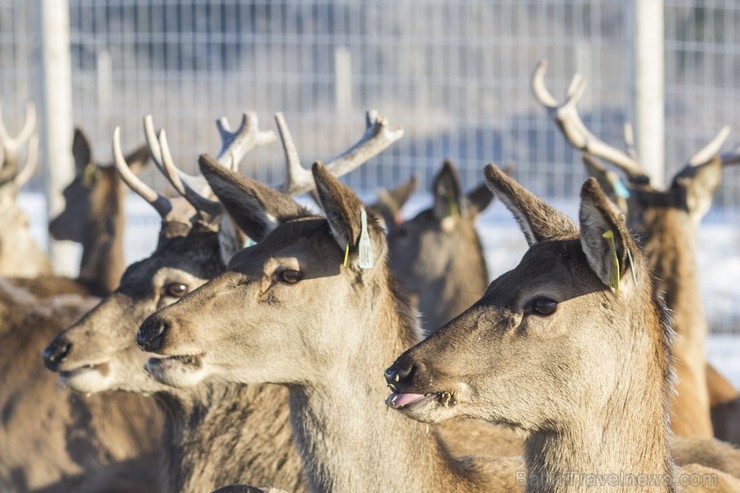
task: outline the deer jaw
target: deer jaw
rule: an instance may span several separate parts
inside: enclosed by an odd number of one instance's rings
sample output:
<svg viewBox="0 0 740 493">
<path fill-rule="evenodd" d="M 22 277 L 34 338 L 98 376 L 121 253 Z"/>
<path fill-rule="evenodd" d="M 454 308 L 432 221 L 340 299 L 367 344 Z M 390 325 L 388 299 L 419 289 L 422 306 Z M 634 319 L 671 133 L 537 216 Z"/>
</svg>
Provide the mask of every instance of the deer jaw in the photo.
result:
<svg viewBox="0 0 740 493">
<path fill-rule="evenodd" d="M 59 382 L 78 392 L 89 393 L 117 390 L 150 393 L 168 390 L 165 386 L 153 380 L 144 368 L 151 356 L 139 350 L 132 337 L 141 321 L 157 309 L 177 301 L 179 297 L 203 284 L 224 269 L 218 260 L 218 242 L 215 233 L 198 233 L 193 235 L 163 240 L 151 257 L 131 265 L 122 276 L 120 288 L 101 302 L 77 323 L 61 333 L 50 343 L 45 352 L 48 367 L 59 373 Z M 60 362 L 53 361 L 54 347 L 65 346 L 67 350 Z"/>
<path fill-rule="evenodd" d="M 229 264 L 229 271 L 185 297 L 182 302 L 159 311 L 143 323 L 138 334 L 165 329 L 155 346 L 142 347 L 165 357 L 151 360 L 146 369 L 157 379 L 171 386 L 192 386 L 203 380 L 223 380 L 244 383 L 301 383 L 350 364 L 328 355 L 350 353 L 362 340 L 352 328 L 365 317 L 362 313 L 372 301 L 358 296 L 356 271 L 342 266 L 343 252 L 339 249 L 325 220 L 316 217 L 299 219 L 280 225 L 260 243 L 237 253 Z M 287 273 L 300 272 L 302 279 L 292 284 L 282 279 Z"/>
</svg>

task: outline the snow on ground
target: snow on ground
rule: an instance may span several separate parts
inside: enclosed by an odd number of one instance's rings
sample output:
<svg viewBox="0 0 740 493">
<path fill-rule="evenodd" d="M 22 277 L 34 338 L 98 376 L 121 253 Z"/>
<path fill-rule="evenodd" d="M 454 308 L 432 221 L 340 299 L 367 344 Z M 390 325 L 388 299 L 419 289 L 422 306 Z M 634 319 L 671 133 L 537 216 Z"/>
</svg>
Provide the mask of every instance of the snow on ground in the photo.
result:
<svg viewBox="0 0 740 493">
<path fill-rule="evenodd" d="M 702 297 L 710 328 L 715 332 L 707 343 L 708 359 L 740 389 L 740 297 L 740 249 L 737 245 L 740 241 L 740 225 L 731 223 L 725 219 L 728 215 L 710 213 L 701 226 L 698 250 L 698 262 L 701 279 Z M 502 205 L 496 201 L 479 219 L 479 226 L 489 268 L 489 273 L 492 279 L 509 270 L 516 265 L 526 249 L 526 244 L 512 217 Z M 159 226 L 159 218 L 152 208 L 137 196 L 130 194 L 127 203 L 126 261 L 129 263 L 148 256 L 155 248 Z M 45 200 L 41 193 L 22 193 L 19 198 L 20 207 L 29 214 L 33 233 L 41 245 L 46 244 L 46 227 Z M 412 217 L 417 212 L 431 203 L 430 197 L 419 194 L 404 208 L 404 217 Z M 573 217 L 577 217 L 576 202 L 553 203 L 553 205 Z"/>
</svg>

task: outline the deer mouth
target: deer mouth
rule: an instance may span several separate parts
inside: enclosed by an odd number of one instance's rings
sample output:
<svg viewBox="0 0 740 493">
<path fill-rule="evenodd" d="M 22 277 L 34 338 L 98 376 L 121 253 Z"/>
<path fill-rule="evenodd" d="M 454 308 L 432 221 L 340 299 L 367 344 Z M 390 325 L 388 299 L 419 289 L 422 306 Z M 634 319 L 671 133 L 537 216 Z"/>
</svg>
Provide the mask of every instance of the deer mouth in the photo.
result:
<svg viewBox="0 0 740 493">
<path fill-rule="evenodd" d="M 69 380 L 80 376 L 90 372 L 94 372 L 98 373 L 102 376 L 108 376 L 110 372 L 110 367 L 109 362 L 105 362 L 101 363 L 97 363 L 85 364 L 69 370 L 63 370 L 59 372 L 59 375 L 62 380 Z"/>
<path fill-rule="evenodd" d="M 184 354 L 154 357 L 149 359 L 146 364 L 146 371 L 156 380 L 167 385 L 178 387 L 189 387 L 195 385 L 205 378 L 206 370 L 204 362 L 204 353 L 197 354 Z"/>
<path fill-rule="evenodd" d="M 394 409 L 411 414 L 417 415 L 426 414 L 444 408 L 446 409 L 457 405 L 457 399 L 454 392 L 446 391 L 440 391 L 421 394 L 408 392 L 406 393 L 400 393 L 392 392 L 386 399 L 385 404 Z"/>
</svg>

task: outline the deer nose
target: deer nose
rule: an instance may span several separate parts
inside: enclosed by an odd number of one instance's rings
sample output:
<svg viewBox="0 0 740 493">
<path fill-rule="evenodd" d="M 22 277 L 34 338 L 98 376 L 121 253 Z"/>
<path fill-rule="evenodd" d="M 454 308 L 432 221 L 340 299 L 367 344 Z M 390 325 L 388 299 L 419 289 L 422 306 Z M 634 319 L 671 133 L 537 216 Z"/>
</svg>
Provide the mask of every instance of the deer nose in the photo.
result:
<svg viewBox="0 0 740 493">
<path fill-rule="evenodd" d="M 161 348 L 167 331 L 170 327 L 170 323 L 166 320 L 163 320 L 158 317 L 154 316 L 146 319 L 142 324 L 136 334 L 136 340 L 139 347 L 143 350 L 148 352 L 152 352 Z"/>
<path fill-rule="evenodd" d="M 72 346 L 71 342 L 70 342 L 63 337 L 57 337 L 51 341 L 47 347 L 43 350 L 42 355 L 46 367 L 52 371 L 56 371 L 61 363 L 68 354 Z"/>
<path fill-rule="evenodd" d="M 412 377 L 416 370 L 416 364 L 415 364 L 402 356 L 392 366 L 385 370 L 384 374 L 386 381 L 389 386 L 396 386 L 403 383 Z"/>
</svg>

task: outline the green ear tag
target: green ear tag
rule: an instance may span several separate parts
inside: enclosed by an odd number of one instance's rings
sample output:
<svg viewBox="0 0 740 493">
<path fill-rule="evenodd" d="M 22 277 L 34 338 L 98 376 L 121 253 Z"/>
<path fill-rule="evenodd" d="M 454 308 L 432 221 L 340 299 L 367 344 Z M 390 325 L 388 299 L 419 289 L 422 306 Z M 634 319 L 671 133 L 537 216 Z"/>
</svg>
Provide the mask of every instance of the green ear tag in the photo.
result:
<svg viewBox="0 0 740 493">
<path fill-rule="evenodd" d="M 345 266 L 346 268 L 348 264 L 349 250 L 349 244 L 346 245 L 343 263 L 344 268 Z"/>
<path fill-rule="evenodd" d="M 360 268 L 365 269 L 371 269 L 374 265 L 374 259 L 372 243 L 367 228 L 367 212 L 362 208 L 361 215 L 361 233 L 358 246 L 358 257 L 359 255 L 358 263 Z"/>
<path fill-rule="evenodd" d="M 614 234 L 612 230 L 608 230 L 601 236 L 608 241 L 610 248 L 612 260 L 612 265 L 610 269 L 610 277 L 609 286 L 613 291 L 618 292 L 620 285 L 620 267 L 614 238 Z"/>
<path fill-rule="evenodd" d="M 457 217 L 461 216 L 458 206 L 457 202 L 455 201 L 453 196 L 452 191 L 448 191 L 447 194 L 448 203 L 449 209 L 450 214 L 449 215 L 453 217 Z"/>
</svg>

